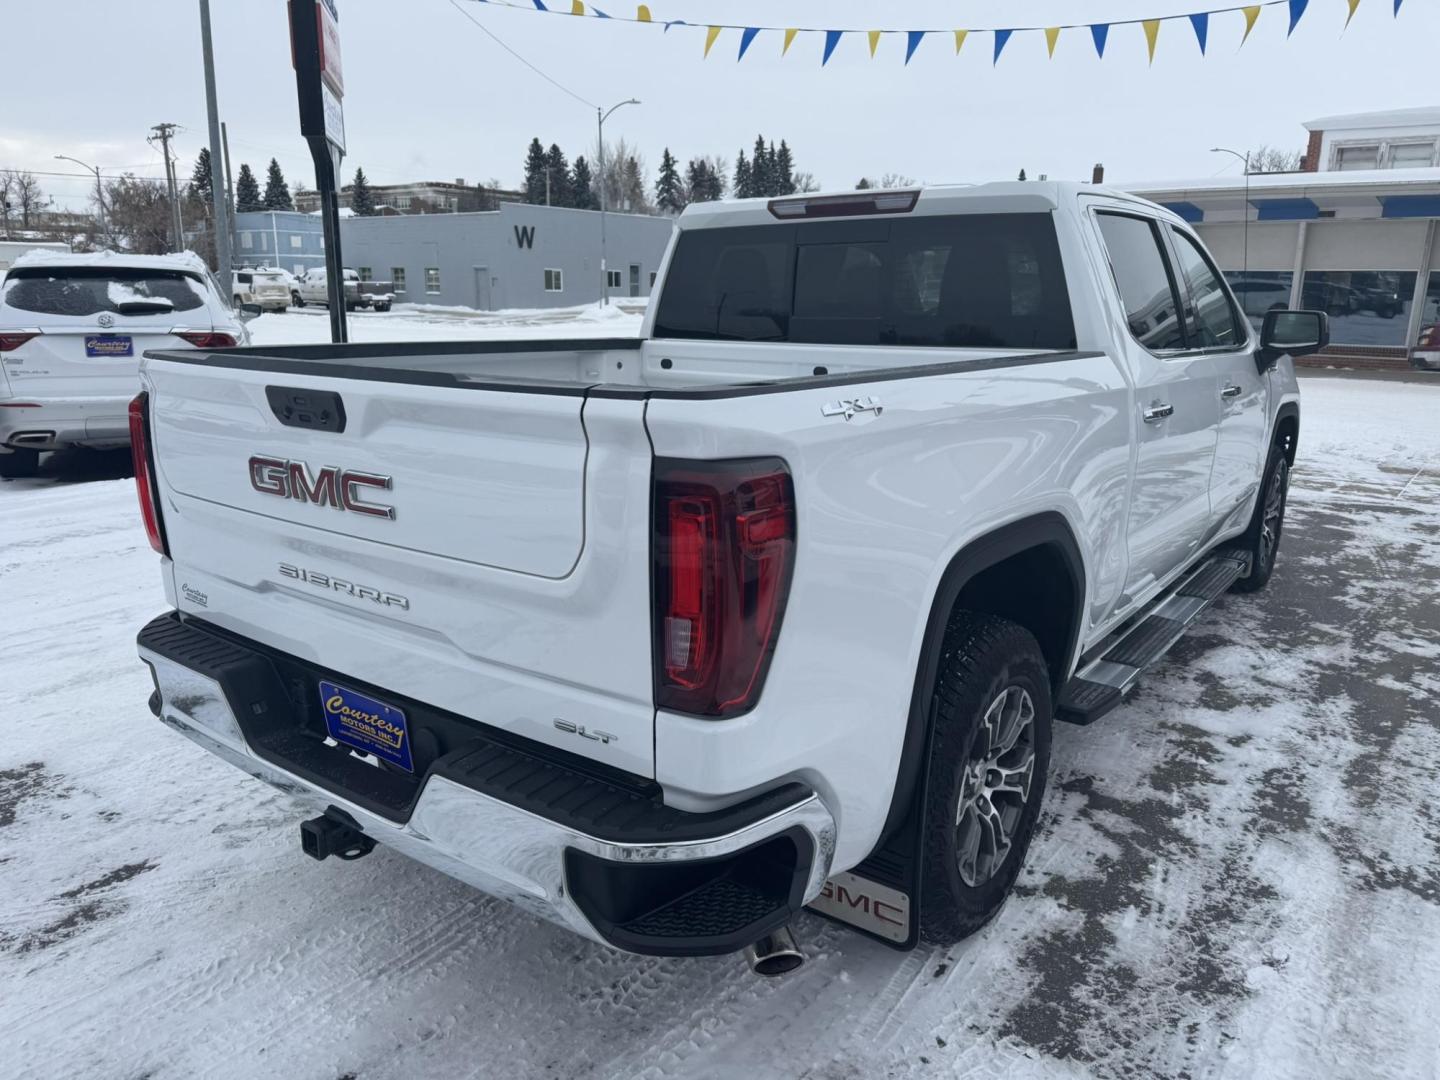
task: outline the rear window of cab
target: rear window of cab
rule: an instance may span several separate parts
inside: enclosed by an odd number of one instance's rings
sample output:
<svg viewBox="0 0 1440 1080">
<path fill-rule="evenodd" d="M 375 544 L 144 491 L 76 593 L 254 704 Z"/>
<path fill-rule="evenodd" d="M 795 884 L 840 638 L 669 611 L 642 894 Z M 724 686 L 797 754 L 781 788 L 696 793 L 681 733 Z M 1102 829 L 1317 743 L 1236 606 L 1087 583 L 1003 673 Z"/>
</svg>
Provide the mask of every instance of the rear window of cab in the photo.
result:
<svg viewBox="0 0 1440 1080">
<path fill-rule="evenodd" d="M 0 291 L 0 305 L 20 311 L 60 316 L 84 317 L 106 313 L 117 315 L 149 315 L 196 310 L 205 305 L 207 298 L 206 287 L 197 276 L 178 270 L 108 267 L 20 267 L 9 270 Z"/>
<path fill-rule="evenodd" d="M 1076 345 L 1073 319 L 1053 219 L 1047 212 L 853 220 L 692 229 L 680 233 L 659 300 L 654 329 L 655 337 L 700 339 L 865 345 L 1071 349 Z"/>
</svg>

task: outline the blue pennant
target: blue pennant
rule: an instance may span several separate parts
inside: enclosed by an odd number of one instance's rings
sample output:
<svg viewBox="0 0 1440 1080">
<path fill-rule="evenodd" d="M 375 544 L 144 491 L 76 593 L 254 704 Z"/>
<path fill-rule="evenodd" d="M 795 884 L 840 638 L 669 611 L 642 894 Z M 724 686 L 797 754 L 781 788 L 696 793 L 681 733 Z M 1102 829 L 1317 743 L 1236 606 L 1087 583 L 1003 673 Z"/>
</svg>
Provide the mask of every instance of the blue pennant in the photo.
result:
<svg viewBox="0 0 1440 1080">
<path fill-rule="evenodd" d="M 541 11 L 548 11 L 548 10 L 542 0 L 533 0 L 535 8 Z"/>
<path fill-rule="evenodd" d="M 1394 16 L 1398 16 L 1399 11 L 1403 0 L 1394 0 L 1393 13 Z"/>
<path fill-rule="evenodd" d="M 831 56 L 844 31 L 836 30 L 828 30 L 824 33 L 826 34 L 822 60 L 822 67 L 827 63 Z"/>
<path fill-rule="evenodd" d="M 750 45 L 759 32 L 760 28 L 748 27 L 743 30 L 740 42 L 737 58 L 737 62 L 741 61 Z"/>
<path fill-rule="evenodd" d="M 1203 56 L 1206 50 L 1208 27 L 1208 13 L 1197 13 L 1189 16 L 1196 35 L 1200 50 Z"/>
<path fill-rule="evenodd" d="M 992 64 L 997 63 L 1000 56 L 1013 31 L 1010 29 L 998 29 L 994 31 L 994 50 Z"/>
<path fill-rule="evenodd" d="M 612 17 L 611 16 L 597 8 L 592 6 L 590 10 L 596 18 L 609 19 Z"/>
<path fill-rule="evenodd" d="M 1105 48 L 1109 29 L 1109 24 L 1095 24 L 1090 27 L 1098 57 L 1103 58 Z"/>
<path fill-rule="evenodd" d="M 920 30 L 912 30 L 907 32 L 907 45 L 904 64 L 908 65 L 912 56 L 926 33 L 926 31 Z"/>
<path fill-rule="evenodd" d="M 1309 0 L 1289 0 L 1289 14 L 1290 16 L 1289 27 L 1287 31 L 1287 38 L 1292 33 L 1306 9 Z"/>
</svg>

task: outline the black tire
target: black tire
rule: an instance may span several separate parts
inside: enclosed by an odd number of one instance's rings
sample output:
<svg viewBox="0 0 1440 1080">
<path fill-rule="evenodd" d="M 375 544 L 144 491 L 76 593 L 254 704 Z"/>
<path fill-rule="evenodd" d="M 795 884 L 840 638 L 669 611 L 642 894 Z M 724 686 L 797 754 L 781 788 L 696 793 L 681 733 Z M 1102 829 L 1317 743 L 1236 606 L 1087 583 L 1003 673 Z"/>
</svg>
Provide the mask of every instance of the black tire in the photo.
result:
<svg viewBox="0 0 1440 1080">
<path fill-rule="evenodd" d="M 923 865 L 921 873 L 921 938 L 933 944 L 948 945 L 976 932 L 999 912 L 1023 864 L 1045 791 L 1051 741 L 1051 699 L 1048 669 L 1037 641 L 1027 629 L 1000 617 L 960 610 L 950 617 L 935 690 L 936 706 L 925 792 Z M 987 769 L 989 734 L 1014 703 L 1027 701 L 1032 709 L 1027 731 L 1017 733 L 1010 752 Z M 997 857 L 998 844 L 982 864 L 983 840 L 970 844 L 982 819 L 962 807 L 976 807 L 982 804 L 1010 823 L 1008 848 Z M 996 791 L 991 802 L 990 778 L 1020 771 L 1016 755 L 1028 738 L 1029 774 L 1023 791 Z M 984 718 L 999 705 L 1000 713 L 988 727 Z"/>
<path fill-rule="evenodd" d="M 294 307 L 301 308 L 305 307 L 305 301 L 298 291 L 294 291 L 291 295 L 292 303 Z"/>
<path fill-rule="evenodd" d="M 5 453 L 0 453 L 0 478 L 14 479 L 29 478 L 37 475 L 40 454 L 38 450 L 21 448 Z"/>
<path fill-rule="evenodd" d="M 1265 587 L 1274 572 L 1283 529 L 1285 508 L 1288 495 L 1289 463 L 1283 447 L 1278 441 L 1271 449 L 1264 474 L 1264 478 L 1248 530 L 1236 541 L 1227 547 L 1232 550 L 1248 554 L 1251 560 L 1251 571 L 1231 586 L 1232 591 L 1244 593 L 1257 591 Z"/>
</svg>

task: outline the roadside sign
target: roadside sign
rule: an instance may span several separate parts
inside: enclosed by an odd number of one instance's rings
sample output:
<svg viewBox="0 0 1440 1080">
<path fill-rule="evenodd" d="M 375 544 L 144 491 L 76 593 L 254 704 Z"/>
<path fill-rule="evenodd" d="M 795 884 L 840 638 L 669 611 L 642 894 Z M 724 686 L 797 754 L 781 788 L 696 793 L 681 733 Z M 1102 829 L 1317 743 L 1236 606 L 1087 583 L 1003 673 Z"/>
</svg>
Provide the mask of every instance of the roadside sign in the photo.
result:
<svg viewBox="0 0 1440 1080">
<path fill-rule="evenodd" d="M 322 84 L 321 89 L 324 117 L 324 134 L 328 142 L 342 154 L 346 151 L 343 110 L 340 97 L 326 84 Z"/>
<path fill-rule="evenodd" d="M 321 0 L 316 6 L 318 38 L 321 77 L 337 97 L 342 97 L 344 92 L 338 19 L 338 12 L 332 0 Z"/>
</svg>

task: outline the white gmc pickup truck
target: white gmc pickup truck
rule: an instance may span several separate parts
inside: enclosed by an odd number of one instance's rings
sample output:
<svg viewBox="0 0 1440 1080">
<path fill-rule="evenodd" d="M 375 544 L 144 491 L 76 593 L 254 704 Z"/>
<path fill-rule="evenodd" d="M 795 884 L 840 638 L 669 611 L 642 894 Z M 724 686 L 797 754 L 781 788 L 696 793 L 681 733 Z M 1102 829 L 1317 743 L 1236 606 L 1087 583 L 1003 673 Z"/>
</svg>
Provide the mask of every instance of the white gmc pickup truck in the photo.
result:
<svg viewBox="0 0 1440 1080">
<path fill-rule="evenodd" d="M 591 938 L 640 954 L 695 955 L 750 949 L 756 969 L 773 973 L 799 962 L 784 926 L 806 905 L 902 948 L 971 934 L 998 910 L 1025 857 L 1045 789 L 1052 723 L 1097 720 L 1224 591 L 1260 589 L 1273 572 L 1300 419 L 1292 356 L 1317 350 L 1329 339 L 1322 313 L 1271 311 L 1257 339 L 1203 246 L 1180 218 L 1135 197 L 1077 184 L 1010 183 L 691 205 L 678 223 L 640 339 L 307 346 L 148 352 L 134 409 L 140 505 L 172 608 L 140 631 L 139 652 L 154 674 L 156 716 L 207 749 L 316 809 L 301 831 L 307 853 L 355 858 L 384 843 Z"/>
</svg>

